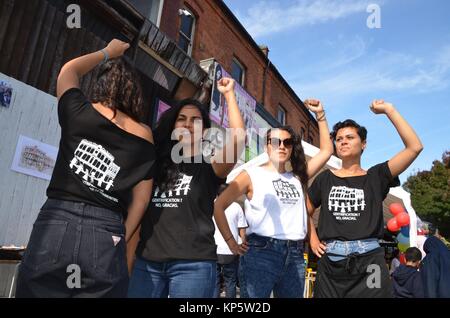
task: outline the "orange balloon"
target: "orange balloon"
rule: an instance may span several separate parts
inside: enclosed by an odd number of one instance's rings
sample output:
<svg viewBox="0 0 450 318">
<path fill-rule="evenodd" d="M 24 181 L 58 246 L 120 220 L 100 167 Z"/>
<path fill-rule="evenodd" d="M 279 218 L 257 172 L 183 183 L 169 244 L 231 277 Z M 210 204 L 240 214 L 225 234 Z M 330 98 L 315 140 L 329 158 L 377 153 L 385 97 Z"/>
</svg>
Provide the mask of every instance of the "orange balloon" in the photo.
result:
<svg viewBox="0 0 450 318">
<path fill-rule="evenodd" d="M 408 214 L 409 213 L 403 212 L 398 214 L 395 217 L 398 226 L 401 227 L 408 225 L 410 222 L 410 218 Z"/>
<path fill-rule="evenodd" d="M 388 221 L 387 226 L 388 230 L 392 232 L 396 232 L 400 230 L 400 228 L 398 224 L 397 225 L 397 221 L 396 218 L 392 218 Z"/>
<path fill-rule="evenodd" d="M 390 212 L 395 216 L 400 213 L 405 211 L 405 210 L 402 204 L 398 203 L 391 203 L 389 207 Z"/>
</svg>

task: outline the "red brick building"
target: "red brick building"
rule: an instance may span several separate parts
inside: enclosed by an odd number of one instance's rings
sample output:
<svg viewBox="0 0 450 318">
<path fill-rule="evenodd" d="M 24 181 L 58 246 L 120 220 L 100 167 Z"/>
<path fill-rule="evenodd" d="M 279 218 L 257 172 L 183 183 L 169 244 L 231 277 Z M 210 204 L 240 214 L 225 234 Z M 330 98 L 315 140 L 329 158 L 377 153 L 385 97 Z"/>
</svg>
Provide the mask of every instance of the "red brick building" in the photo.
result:
<svg viewBox="0 0 450 318">
<path fill-rule="evenodd" d="M 271 62 L 268 56 L 268 49 L 264 47 L 260 48 L 222 0 L 177 0 L 159 1 L 162 7 L 160 11 L 159 28 L 190 54 L 195 61 L 199 62 L 213 58 L 223 66 L 237 80 L 241 79 L 241 86 L 256 99 L 257 103 L 282 124 L 283 122 L 292 126 L 303 135 L 304 140 L 316 146 L 319 146 L 319 139 L 317 123 L 305 107 L 300 99 Z"/>
</svg>

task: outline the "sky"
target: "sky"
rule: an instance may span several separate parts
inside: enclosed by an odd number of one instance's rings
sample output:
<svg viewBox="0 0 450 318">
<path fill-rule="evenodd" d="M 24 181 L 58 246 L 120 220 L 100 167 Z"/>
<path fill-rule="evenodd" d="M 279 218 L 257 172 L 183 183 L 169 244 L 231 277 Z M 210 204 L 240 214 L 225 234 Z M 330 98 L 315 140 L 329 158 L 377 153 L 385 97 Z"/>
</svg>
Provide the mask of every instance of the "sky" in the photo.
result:
<svg viewBox="0 0 450 318">
<path fill-rule="evenodd" d="M 330 127 L 338 121 L 350 118 L 355 120 L 368 129 L 367 147 L 362 158 L 363 169 L 387 160 L 405 147 L 394 127 L 385 115 L 375 115 L 368 109 L 372 99 L 383 99 L 392 104 L 416 131 L 424 146 L 424 150 L 410 167 L 399 176 L 402 183 L 411 175 L 418 171 L 430 169 L 434 160 L 440 160 L 444 151 L 450 148 L 450 0 L 385 0 L 381 1 L 349 0 L 226 0 L 224 1 L 258 44 L 266 44 L 269 48 L 269 58 L 301 99 L 316 98 L 322 100 Z"/>
</svg>

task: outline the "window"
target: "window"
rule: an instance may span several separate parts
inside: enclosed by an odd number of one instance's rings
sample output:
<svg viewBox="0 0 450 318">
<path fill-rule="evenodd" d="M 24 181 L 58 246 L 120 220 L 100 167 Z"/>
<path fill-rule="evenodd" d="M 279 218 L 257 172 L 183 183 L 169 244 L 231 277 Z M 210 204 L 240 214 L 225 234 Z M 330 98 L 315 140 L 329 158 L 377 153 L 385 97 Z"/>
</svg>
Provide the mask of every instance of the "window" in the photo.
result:
<svg viewBox="0 0 450 318">
<path fill-rule="evenodd" d="M 128 0 L 129 3 L 140 13 L 154 24 L 159 27 L 160 23 L 160 22 L 164 0 Z"/>
<path fill-rule="evenodd" d="M 285 109 L 280 105 L 279 105 L 277 113 L 277 118 L 278 122 L 282 125 L 285 125 L 286 123 L 286 113 L 287 113 Z"/>
<path fill-rule="evenodd" d="M 179 35 L 178 44 L 182 50 L 186 52 L 189 56 L 192 53 L 193 39 L 195 24 L 195 16 L 189 10 L 185 9 L 180 9 L 179 12 L 181 20 L 180 27 Z"/>
<path fill-rule="evenodd" d="M 242 86 L 244 86 L 244 83 L 245 69 L 242 65 L 237 59 L 233 58 L 231 68 L 231 75 L 233 79 Z"/>
</svg>

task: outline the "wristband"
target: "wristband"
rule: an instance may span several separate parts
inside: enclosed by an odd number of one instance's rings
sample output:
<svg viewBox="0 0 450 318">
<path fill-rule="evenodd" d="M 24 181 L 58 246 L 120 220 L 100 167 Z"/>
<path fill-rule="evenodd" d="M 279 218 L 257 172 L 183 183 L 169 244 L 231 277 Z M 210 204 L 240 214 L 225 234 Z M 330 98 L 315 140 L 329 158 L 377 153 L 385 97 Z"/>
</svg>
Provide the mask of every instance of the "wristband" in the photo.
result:
<svg viewBox="0 0 450 318">
<path fill-rule="evenodd" d="M 103 63 L 107 62 L 109 58 L 109 56 L 105 49 L 101 49 L 100 51 L 104 54 L 104 58 L 102 62 Z"/>
</svg>

